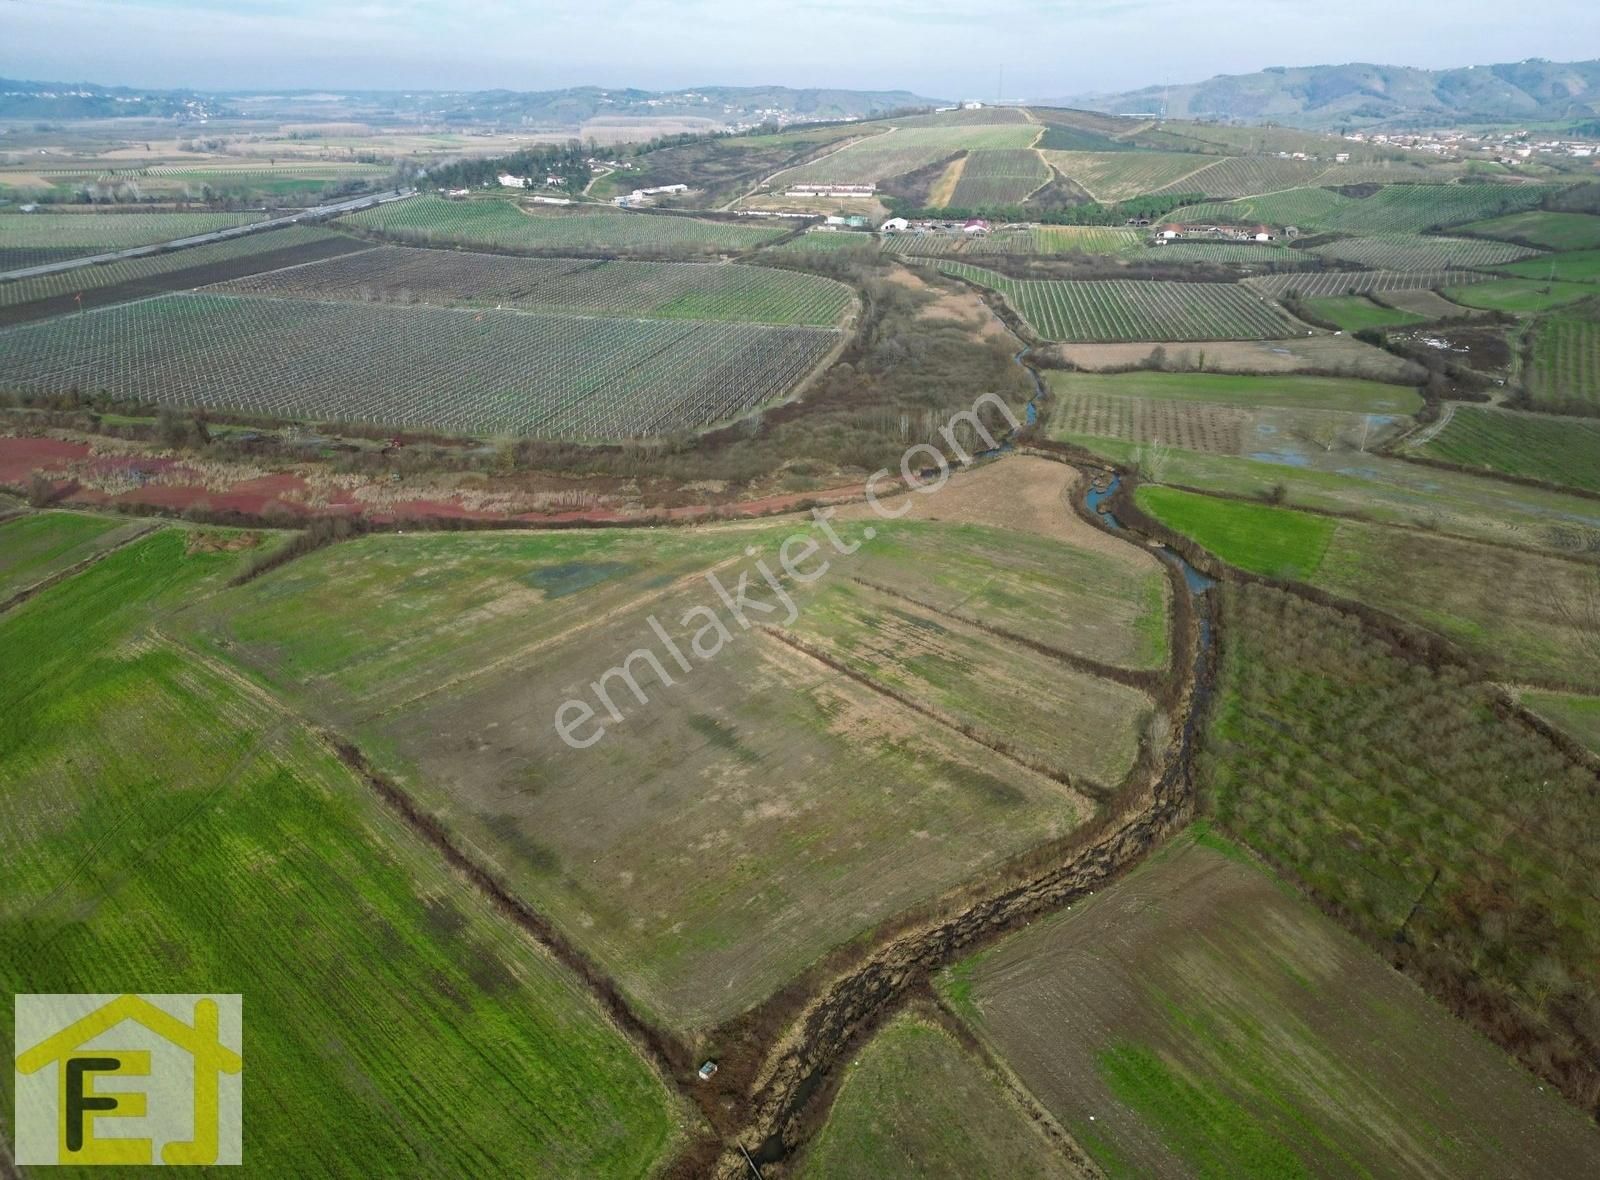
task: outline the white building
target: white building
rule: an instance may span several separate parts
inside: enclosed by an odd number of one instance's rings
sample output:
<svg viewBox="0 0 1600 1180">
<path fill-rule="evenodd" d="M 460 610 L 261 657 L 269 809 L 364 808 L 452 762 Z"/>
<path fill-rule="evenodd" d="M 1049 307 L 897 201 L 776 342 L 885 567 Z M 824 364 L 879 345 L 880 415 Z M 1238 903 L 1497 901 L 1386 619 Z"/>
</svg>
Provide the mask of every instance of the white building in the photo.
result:
<svg viewBox="0 0 1600 1180">
<path fill-rule="evenodd" d="M 892 217 L 883 222 L 880 228 L 883 232 L 897 232 L 909 229 L 909 223 L 906 218 L 896 217 Z"/>
<path fill-rule="evenodd" d="M 509 174 L 500 174 L 498 178 L 499 184 L 503 187 L 526 188 L 530 182 L 525 178 L 521 178 L 513 176 Z"/>
</svg>

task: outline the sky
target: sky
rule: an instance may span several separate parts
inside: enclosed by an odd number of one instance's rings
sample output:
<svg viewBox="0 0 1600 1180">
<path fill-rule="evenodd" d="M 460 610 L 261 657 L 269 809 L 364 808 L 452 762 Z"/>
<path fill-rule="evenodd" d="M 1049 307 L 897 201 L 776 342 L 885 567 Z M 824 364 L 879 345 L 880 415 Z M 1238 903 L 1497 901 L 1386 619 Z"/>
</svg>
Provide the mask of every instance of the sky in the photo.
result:
<svg viewBox="0 0 1600 1180">
<path fill-rule="evenodd" d="M 1061 0 L 870 0 L 865 4 L 831 0 L 558 0 L 540 3 L 484 0 L 0 0 L 0 75 L 28 79 L 207 89 L 552 89 L 575 85 L 661 89 L 714 84 L 909 90 L 935 98 L 1047 98 L 1196 80 L 1272 66 L 1364 61 L 1437 68 L 1545 57 L 1560 61 L 1600 56 L 1600 25 L 1591 0 L 1549 0 L 1518 6 L 1498 0 Z"/>
</svg>

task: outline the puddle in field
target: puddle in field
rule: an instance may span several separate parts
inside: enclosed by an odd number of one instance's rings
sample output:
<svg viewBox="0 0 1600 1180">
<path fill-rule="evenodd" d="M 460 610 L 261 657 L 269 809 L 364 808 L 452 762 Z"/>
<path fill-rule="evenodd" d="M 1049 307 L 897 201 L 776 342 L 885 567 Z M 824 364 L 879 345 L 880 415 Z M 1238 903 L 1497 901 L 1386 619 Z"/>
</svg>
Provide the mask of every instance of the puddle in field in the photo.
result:
<svg viewBox="0 0 1600 1180">
<path fill-rule="evenodd" d="M 1247 457 L 1251 459 L 1263 462 L 1300 468 L 1310 468 L 1312 465 L 1310 457 L 1301 452 L 1283 451 L 1260 451 L 1249 453 Z"/>
</svg>

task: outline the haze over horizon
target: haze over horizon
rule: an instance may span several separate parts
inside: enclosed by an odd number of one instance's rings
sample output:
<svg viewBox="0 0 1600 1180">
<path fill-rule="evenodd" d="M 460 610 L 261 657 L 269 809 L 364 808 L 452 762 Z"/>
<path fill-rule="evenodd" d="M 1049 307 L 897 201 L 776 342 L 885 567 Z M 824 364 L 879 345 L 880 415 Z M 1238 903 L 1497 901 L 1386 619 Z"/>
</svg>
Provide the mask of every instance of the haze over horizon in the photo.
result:
<svg viewBox="0 0 1600 1180">
<path fill-rule="evenodd" d="M 32 79 L 192 89 L 551 89 L 587 85 L 667 90 L 702 85 L 769 85 L 910 91 L 941 98 L 1043 98 L 1189 82 L 1276 66 L 1334 64 L 1355 61 L 1440 69 L 1542 57 L 1567 61 L 1596 55 L 1595 46 L 1572 44 L 1590 5 L 1567 0 L 1516 10 L 1481 0 L 1463 0 L 1442 23 L 1418 0 L 1358 0 L 1309 12 L 1287 2 L 1195 6 L 1162 0 L 1096 0 L 1027 4 L 1006 0 L 981 10 L 946 0 L 854 6 L 832 0 L 754 1 L 741 5 L 643 0 L 527 5 L 497 0 L 456 7 L 441 0 L 378 0 L 332 9 L 303 0 L 0 0 L 5 33 L 0 75 Z"/>
</svg>

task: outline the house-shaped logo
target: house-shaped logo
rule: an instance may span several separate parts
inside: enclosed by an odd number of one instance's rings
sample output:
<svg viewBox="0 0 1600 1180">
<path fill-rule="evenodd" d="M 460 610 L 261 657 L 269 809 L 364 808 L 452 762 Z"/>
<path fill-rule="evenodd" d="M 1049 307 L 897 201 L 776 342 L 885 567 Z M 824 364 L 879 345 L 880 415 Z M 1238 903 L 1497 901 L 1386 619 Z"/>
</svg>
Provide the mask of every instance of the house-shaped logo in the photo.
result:
<svg viewBox="0 0 1600 1180">
<path fill-rule="evenodd" d="M 15 1008 L 16 1162 L 21 1165 L 212 1165 L 241 1163 L 242 1004 L 240 995 L 105 994 L 101 995 L 18 995 Z"/>
</svg>

